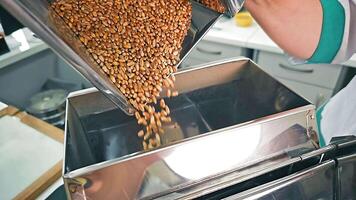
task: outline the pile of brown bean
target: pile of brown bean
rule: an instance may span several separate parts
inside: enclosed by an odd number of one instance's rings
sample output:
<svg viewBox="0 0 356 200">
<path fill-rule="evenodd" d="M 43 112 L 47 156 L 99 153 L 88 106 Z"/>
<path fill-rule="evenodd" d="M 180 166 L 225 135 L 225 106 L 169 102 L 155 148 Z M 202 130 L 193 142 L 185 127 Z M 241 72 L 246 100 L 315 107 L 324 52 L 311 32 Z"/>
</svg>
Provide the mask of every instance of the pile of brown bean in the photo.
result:
<svg viewBox="0 0 356 200">
<path fill-rule="evenodd" d="M 161 109 L 155 110 L 154 104 L 158 104 L 157 100 L 163 88 L 167 88 L 167 97 L 179 95 L 177 91 L 173 91 L 175 78 L 171 74 L 177 70 L 176 66 L 178 62 L 182 43 L 190 26 L 192 8 L 189 0 L 57 0 L 51 4 L 52 9 L 61 17 L 69 28 L 74 32 L 103 71 L 120 90 L 137 110 L 135 115 L 139 124 L 144 128 L 138 132 L 138 136 L 143 138 L 143 149 L 149 149 L 160 145 L 160 136 L 163 132 L 162 123 L 171 121 L 169 109 L 162 98 L 159 102 Z"/>
<path fill-rule="evenodd" d="M 225 9 L 223 5 L 220 1 L 221 0 L 199 0 L 200 3 L 210 8 L 211 9 L 221 13 L 224 13 L 225 11 Z"/>
</svg>

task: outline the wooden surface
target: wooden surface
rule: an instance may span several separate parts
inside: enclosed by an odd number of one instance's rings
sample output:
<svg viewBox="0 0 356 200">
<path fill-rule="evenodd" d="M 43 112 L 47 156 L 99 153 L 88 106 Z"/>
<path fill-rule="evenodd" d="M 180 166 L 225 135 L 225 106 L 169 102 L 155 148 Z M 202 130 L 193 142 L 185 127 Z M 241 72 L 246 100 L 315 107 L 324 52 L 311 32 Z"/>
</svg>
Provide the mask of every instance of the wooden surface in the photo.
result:
<svg viewBox="0 0 356 200">
<path fill-rule="evenodd" d="M 16 108 L 12 106 L 9 106 L 1 110 L 0 111 L 0 117 L 7 115 L 12 116 L 19 112 L 20 111 Z"/>
<path fill-rule="evenodd" d="M 39 195 L 54 182 L 59 178 L 61 177 L 62 167 L 62 160 L 61 160 L 54 166 L 45 173 L 40 177 L 24 190 L 15 197 L 14 200 L 27 200 L 34 199 Z"/>
<path fill-rule="evenodd" d="M 34 199 L 53 183 L 61 176 L 62 171 L 63 159 L 45 173 L 22 192 L 14 199 Z M 42 133 L 61 143 L 64 143 L 64 131 L 43 121 L 30 115 L 25 112 L 20 113 L 16 114 L 16 117 L 20 118 L 23 123 L 28 125 L 38 130 Z"/>
<path fill-rule="evenodd" d="M 22 112 L 15 115 L 15 116 L 21 119 L 21 122 L 30 126 L 34 128 L 44 134 L 61 143 L 65 142 L 64 141 L 64 131 L 58 128 L 30 115 L 25 112 Z"/>
<path fill-rule="evenodd" d="M 0 117 L 8 116 L 12 116 L 20 119 L 22 123 L 35 129 L 40 133 L 42 133 L 47 136 L 58 142 L 63 144 L 64 140 L 64 131 L 47 123 L 30 115 L 25 112 L 19 112 L 19 110 L 12 106 L 8 106 L 8 107 L 0 111 Z M 62 171 L 63 160 L 59 160 L 54 166 L 49 169 L 17 195 L 14 199 L 34 199 L 45 190 L 52 184 L 61 177 Z"/>
</svg>

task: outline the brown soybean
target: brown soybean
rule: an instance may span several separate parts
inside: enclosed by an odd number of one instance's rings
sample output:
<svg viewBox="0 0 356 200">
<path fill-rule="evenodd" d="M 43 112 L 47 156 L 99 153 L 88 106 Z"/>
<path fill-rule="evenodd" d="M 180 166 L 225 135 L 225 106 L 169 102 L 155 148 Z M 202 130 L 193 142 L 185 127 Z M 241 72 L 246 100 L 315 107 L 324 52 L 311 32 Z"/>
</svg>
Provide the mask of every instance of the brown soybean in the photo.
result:
<svg viewBox="0 0 356 200">
<path fill-rule="evenodd" d="M 160 103 L 161 108 L 165 108 L 166 106 L 164 99 L 162 99 L 161 98 Z"/>
<path fill-rule="evenodd" d="M 199 2 L 215 11 L 222 13 L 226 10 L 225 9 L 221 2 L 219 1 L 221 0 L 200 0 L 197 2 Z"/>
<path fill-rule="evenodd" d="M 50 11 L 58 14 L 81 42 L 93 59 L 116 87 L 121 91 L 136 110 L 135 115 L 138 124 L 146 127 L 137 133 L 138 137 L 143 137 L 142 145 L 145 150 L 159 146 L 161 142 L 159 136 L 163 134 L 162 123 L 172 121 L 169 116 L 170 110 L 163 99 L 159 100 L 160 111 L 155 109 L 152 104 L 156 104 L 161 91 L 166 88 L 168 98 L 179 94 L 173 91 L 175 78 L 173 75 L 167 78 L 169 74 L 177 71 L 177 65 L 183 41 L 190 26 L 192 6 L 188 0 L 132 0 L 128 1 L 116 0 L 55 0 L 51 5 L 52 9 Z"/>
<path fill-rule="evenodd" d="M 138 133 L 139 138 L 140 137 L 143 137 L 144 135 L 144 131 L 142 130 L 141 129 Z"/>
</svg>

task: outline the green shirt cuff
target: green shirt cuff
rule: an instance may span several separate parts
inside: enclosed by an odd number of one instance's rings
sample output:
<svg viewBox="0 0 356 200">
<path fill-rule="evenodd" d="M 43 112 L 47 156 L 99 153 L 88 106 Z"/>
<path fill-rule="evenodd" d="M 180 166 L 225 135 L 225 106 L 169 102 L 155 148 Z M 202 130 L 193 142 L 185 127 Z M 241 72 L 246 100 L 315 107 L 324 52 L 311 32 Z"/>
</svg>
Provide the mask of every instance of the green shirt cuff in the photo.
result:
<svg viewBox="0 0 356 200">
<path fill-rule="evenodd" d="M 318 46 L 312 56 L 308 61 L 308 63 L 331 63 L 334 59 L 338 52 L 341 46 L 343 38 L 345 25 L 345 11 L 343 7 L 338 0 L 321 0 L 321 3 L 323 11 L 323 21 L 321 34 Z"/>
<path fill-rule="evenodd" d="M 326 104 L 324 104 L 324 105 L 317 109 L 316 114 L 316 118 L 318 130 L 319 146 L 322 147 L 326 146 L 325 140 L 321 131 L 321 127 L 322 113 L 324 109 Z"/>
</svg>

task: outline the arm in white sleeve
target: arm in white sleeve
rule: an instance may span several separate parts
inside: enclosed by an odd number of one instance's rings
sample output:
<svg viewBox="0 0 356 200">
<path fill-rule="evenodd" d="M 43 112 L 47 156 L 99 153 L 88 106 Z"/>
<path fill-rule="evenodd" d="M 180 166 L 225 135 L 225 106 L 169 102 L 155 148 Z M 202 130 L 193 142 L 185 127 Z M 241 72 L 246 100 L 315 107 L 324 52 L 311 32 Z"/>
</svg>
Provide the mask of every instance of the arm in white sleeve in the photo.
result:
<svg viewBox="0 0 356 200">
<path fill-rule="evenodd" d="M 308 61 L 310 63 L 340 63 L 345 61 L 349 59 L 356 51 L 356 0 L 321 0 L 323 11 L 323 20 L 322 29 L 319 41 L 317 48 L 312 56 Z"/>
<path fill-rule="evenodd" d="M 344 88 L 340 91 L 326 104 L 324 109 L 321 114 L 320 129 L 325 142 L 328 144 L 331 138 L 337 136 L 352 135 L 356 135 L 356 77 L 354 77 L 352 81 Z M 356 0 L 339 0 L 338 4 L 342 6 L 344 14 L 344 28 L 343 32 L 335 31 L 342 35 L 342 39 L 338 47 L 331 46 L 328 48 L 336 48 L 335 56 L 331 59 L 333 63 L 340 63 L 350 58 L 356 51 Z M 331 34 L 336 33 L 331 31 Z"/>
<path fill-rule="evenodd" d="M 304 63 L 340 63 L 349 59 L 355 51 L 356 47 L 356 11 L 355 0 L 246 0 L 245 6 L 251 13 L 255 19 L 269 36 L 273 40 L 288 54 L 293 57 L 297 58 Z"/>
</svg>

